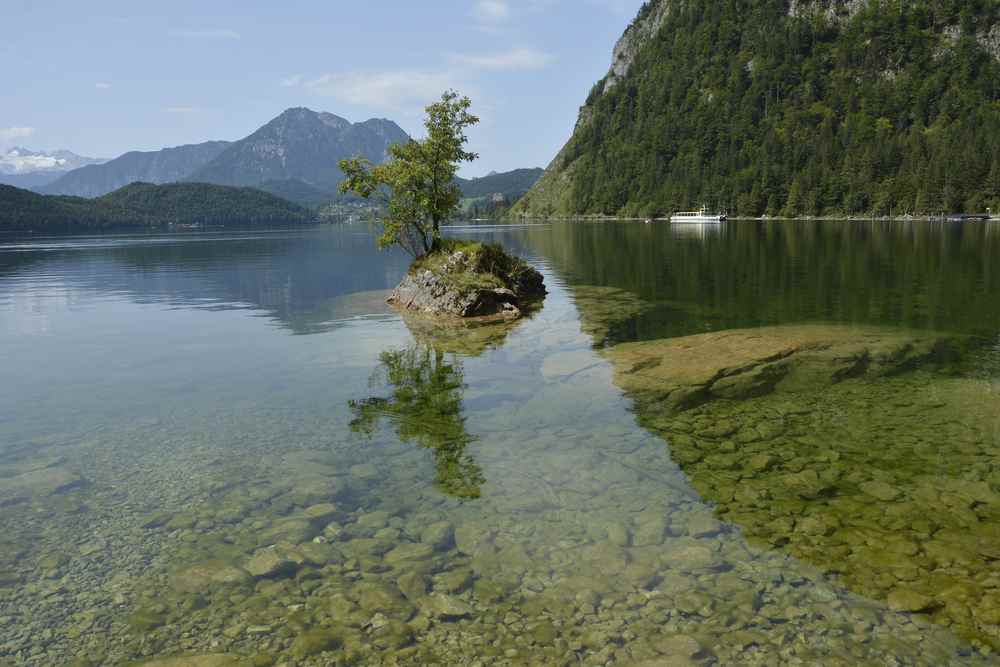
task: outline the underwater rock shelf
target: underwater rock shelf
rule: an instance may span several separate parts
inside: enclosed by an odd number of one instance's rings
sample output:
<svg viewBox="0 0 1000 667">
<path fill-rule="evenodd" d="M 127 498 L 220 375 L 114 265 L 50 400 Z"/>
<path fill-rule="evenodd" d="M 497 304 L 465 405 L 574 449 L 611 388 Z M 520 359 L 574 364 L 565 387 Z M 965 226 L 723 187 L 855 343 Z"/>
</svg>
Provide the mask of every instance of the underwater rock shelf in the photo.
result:
<svg viewBox="0 0 1000 667">
<path fill-rule="evenodd" d="M 678 338 L 625 344 L 608 349 L 605 354 L 615 365 L 615 380 L 624 390 L 656 394 L 666 404 L 680 408 L 718 398 L 741 399 L 769 393 L 779 388 L 787 392 L 805 391 L 835 384 L 848 378 L 881 376 L 900 372 L 925 362 L 946 362 L 956 359 L 966 339 L 943 334 L 874 328 L 857 328 L 841 325 L 809 324 L 716 332 Z"/>
<path fill-rule="evenodd" d="M 715 503 L 720 518 L 740 526 L 752 543 L 764 548 L 778 548 L 838 576 L 850 589 L 866 597 L 886 601 L 893 610 L 926 616 L 977 645 L 1000 649 L 1000 577 L 995 573 L 1000 554 L 1000 397 L 987 382 L 961 374 L 963 356 L 972 368 L 979 366 L 972 339 L 904 330 L 822 325 L 805 325 L 722 332 L 621 345 L 604 352 L 615 364 L 615 381 L 633 397 L 641 424 L 665 438 L 673 457 L 705 500 Z"/>
</svg>

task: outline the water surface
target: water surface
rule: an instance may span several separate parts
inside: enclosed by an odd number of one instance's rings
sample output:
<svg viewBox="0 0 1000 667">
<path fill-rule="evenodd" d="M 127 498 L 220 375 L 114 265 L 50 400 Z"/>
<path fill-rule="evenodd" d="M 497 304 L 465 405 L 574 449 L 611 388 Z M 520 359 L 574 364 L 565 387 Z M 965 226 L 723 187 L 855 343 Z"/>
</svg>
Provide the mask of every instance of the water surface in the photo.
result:
<svg viewBox="0 0 1000 667">
<path fill-rule="evenodd" d="M 543 270 L 550 294 L 532 317 L 503 328 L 445 328 L 387 310 L 381 300 L 407 267 L 405 255 L 376 252 L 371 230 L 357 226 L 294 231 L 13 240 L 0 244 L 0 339 L 5 371 L 0 395 L 0 664 L 116 664 L 180 654 L 225 654 L 252 664 L 791 664 L 980 664 L 995 659 L 998 579 L 992 572 L 1000 521 L 997 380 L 1000 375 L 1000 229 L 992 225 L 729 224 L 717 228 L 630 224 L 548 224 L 451 229 L 450 234 L 501 241 Z M 820 394 L 803 391 L 708 403 L 667 417 L 654 399 L 615 384 L 614 346 L 751 328 L 816 323 L 948 334 L 962 339 L 963 358 L 876 380 L 854 378 Z M 815 497 L 781 495 L 784 466 L 839 472 L 836 482 Z M 915 526 L 913 497 L 929 483 L 946 502 L 932 526 Z M 860 504 L 853 494 L 881 469 L 896 493 Z M 730 445 L 736 438 L 703 427 L 726 421 L 757 430 L 744 455 Z M 901 613 L 888 595 L 901 588 L 933 599 L 928 608 Z M 880 542 L 902 544 L 895 562 L 876 559 Z M 747 472 L 743 464 L 763 454 L 781 464 Z M 893 458 L 923 451 L 918 465 L 893 466 Z M 732 491 L 741 484 L 762 491 L 749 500 Z M 923 413 L 916 398 L 944 395 Z"/>
</svg>

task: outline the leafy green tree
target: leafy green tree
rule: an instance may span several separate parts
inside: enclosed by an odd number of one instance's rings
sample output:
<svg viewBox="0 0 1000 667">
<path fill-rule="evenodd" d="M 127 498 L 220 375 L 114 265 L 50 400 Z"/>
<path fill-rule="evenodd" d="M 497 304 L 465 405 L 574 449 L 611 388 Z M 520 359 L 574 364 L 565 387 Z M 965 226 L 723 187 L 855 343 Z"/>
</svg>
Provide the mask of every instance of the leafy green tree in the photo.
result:
<svg viewBox="0 0 1000 667">
<path fill-rule="evenodd" d="M 479 119 L 470 113 L 471 100 L 453 91 L 446 91 L 440 101 L 426 107 L 425 138 L 391 146 L 389 160 L 378 166 L 363 158 L 342 159 L 340 166 L 346 177 L 339 187 L 342 193 L 353 192 L 367 199 L 376 196 L 383 199 L 386 209 L 382 222 L 383 232 L 378 241 L 381 248 L 398 244 L 417 258 L 438 248 L 440 243 L 440 225 L 457 211 L 461 198 L 461 191 L 455 180 L 459 164 L 477 159 L 478 155 L 464 150 L 467 140 L 466 129 L 478 123 Z"/>
</svg>

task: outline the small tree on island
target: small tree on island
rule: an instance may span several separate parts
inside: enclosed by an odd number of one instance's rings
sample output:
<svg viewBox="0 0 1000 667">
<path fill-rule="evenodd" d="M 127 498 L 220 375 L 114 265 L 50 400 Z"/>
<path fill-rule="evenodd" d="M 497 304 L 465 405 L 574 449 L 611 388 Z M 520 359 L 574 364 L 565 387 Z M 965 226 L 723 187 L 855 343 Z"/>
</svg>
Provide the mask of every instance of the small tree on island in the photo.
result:
<svg viewBox="0 0 1000 667">
<path fill-rule="evenodd" d="M 467 128 L 478 123 L 479 119 L 470 113 L 471 100 L 449 89 L 443 94 L 440 101 L 426 107 L 425 138 L 391 146 L 389 150 L 390 160 L 377 166 L 365 158 L 354 158 L 340 161 L 339 165 L 346 177 L 339 187 L 341 193 L 353 192 L 366 199 L 376 196 L 383 201 L 386 209 L 382 220 L 383 232 L 377 241 L 380 248 L 399 245 L 415 257 L 428 254 L 439 248 L 441 243 L 440 227 L 459 207 L 461 192 L 455 180 L 460 163 L 474 161 L 479 155 L 465 150 Z"/>
</svg>

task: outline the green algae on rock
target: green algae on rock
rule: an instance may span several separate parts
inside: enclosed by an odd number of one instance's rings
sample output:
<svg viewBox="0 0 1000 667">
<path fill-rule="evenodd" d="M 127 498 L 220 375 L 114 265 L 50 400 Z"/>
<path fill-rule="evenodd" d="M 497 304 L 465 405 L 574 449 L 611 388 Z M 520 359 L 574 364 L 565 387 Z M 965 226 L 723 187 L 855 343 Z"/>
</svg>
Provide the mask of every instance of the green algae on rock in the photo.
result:
<svg viewBox="0 0 1000 667">
<path fill-rule="evenodd" d="M 678 338 L 621 344 L 604 352 L 615 365 L 615 382 L 628 392 L 655 393 L 664 404 L 682 408 L 717 398 L 741 399 L 769 393 L 780 385 L 786 391 L 795 392 L 836 383 L 851 377 L 887 375 L 926 361 L 949 361 L 963 338 L 947 335 L 885 328 L 819 324 L 804 324 L 716 332 Z"/>
<path fill-rule="evenodd" d="M 141 663 L 140 667 L 238 667 L 253 664 L 249 662 L 243 662 L 239 657 L 223 654 L 209 654 L 205 655 L 185 656 L 178 657 L 157 659 Z"/>
</svg>

